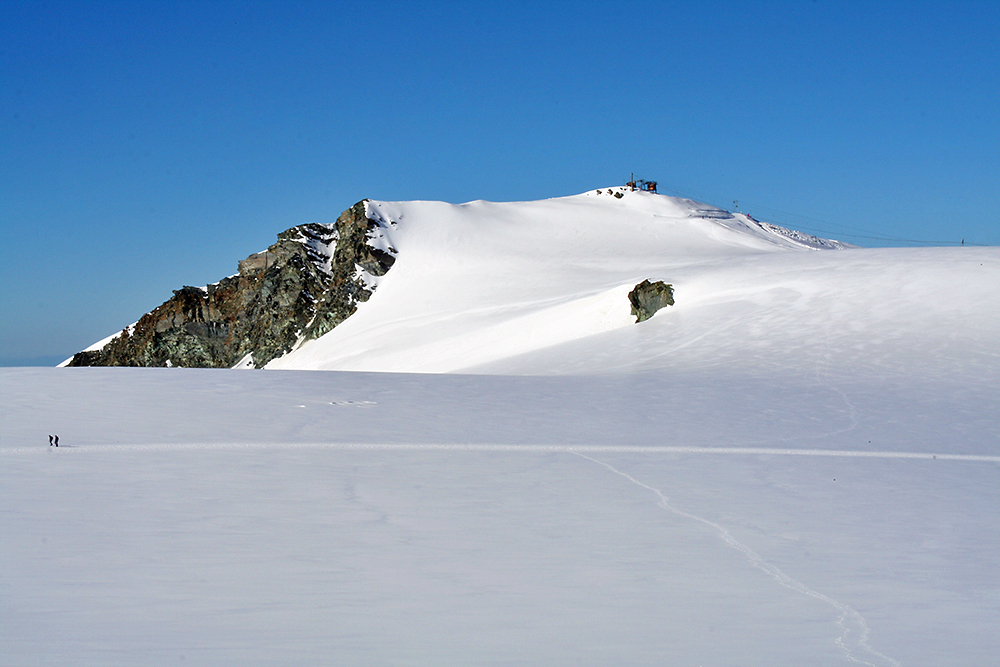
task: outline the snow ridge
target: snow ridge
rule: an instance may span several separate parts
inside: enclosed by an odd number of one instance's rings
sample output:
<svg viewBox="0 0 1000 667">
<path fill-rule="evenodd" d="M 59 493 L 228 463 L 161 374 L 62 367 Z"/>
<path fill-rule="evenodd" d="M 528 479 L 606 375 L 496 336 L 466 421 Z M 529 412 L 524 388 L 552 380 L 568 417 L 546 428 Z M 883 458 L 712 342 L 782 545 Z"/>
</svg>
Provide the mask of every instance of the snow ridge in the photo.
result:
<svg viewBox="0 0 1000 667">
<path fill-rule="evenodd" d="M 858 247 L 840 241 L 823 238 L 770 223 L 755 220 L 750 214 L 736 213 L 735 217 L 753 227 L 757 227 L 765 232 L 791 241 L 803 247 L 818 249 L 840 250 Z"/>
</svg>

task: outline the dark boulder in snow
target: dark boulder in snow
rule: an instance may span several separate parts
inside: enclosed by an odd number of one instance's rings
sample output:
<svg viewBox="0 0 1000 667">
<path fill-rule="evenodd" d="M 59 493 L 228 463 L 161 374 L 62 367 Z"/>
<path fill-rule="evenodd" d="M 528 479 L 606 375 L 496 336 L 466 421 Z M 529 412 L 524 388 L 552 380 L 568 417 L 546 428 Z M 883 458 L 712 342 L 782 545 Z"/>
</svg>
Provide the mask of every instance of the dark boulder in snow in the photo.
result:
<svg viewBox="0 0 1000 667">
<path fill-rule="evenodd" d="M 647 279 L 637 285 L 628 295 L 629 300 L 632 306 L 631 314 L 637 317 L 636 324 L 650 318 L 661 308 L 674 305 L 673 290 L 672 286 L 661 281 L 653 282 Z"/>
</svg>

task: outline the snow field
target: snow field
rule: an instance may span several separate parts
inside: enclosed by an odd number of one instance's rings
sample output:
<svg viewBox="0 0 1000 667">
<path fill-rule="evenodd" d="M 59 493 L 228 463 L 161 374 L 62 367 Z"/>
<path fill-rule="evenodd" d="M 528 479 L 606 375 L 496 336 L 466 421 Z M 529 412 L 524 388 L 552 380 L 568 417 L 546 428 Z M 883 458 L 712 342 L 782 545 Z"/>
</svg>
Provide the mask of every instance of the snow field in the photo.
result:
<svg viewBox="0 0 1000 667">
<path fill-rule="evenodd" d="M 135 369 L 5 369 L 0 372 L 4 431 L 0 441 L 0 586 L 0 640 L 12 664 L 204 664 L 208 665 L 349 664 L 505 664 L 878 665 L 989 665 L 1000 646 L 993 630 L 1000 616 L 997 431 L 1000 398 L 982 375 L 924 384 L 903 379 L 818 381 L 810 374 L 759 377 L 722 374 L 539 377 Z M 58 431 L 69 448 L 49 448 L 45 434 Z M 987 460 L 934 459 L 936 454 L 981 455 Z M 867 452 L 923 457 L 878 459 Z"/>
</svg>

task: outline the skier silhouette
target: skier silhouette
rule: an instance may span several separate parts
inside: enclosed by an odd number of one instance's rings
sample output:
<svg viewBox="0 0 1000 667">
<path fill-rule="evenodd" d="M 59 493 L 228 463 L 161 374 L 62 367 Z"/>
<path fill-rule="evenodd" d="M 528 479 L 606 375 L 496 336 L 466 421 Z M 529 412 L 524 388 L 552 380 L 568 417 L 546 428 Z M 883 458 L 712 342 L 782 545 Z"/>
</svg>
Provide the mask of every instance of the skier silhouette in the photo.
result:
<svg viewBox="0 0 1000 667">
<path fill-rule="evenodd" d="M 53 435 L 49 435 L 49 442 L 50 446 L 53 446 L 54 442 L 53 441 Z"/>
<path fill-rule="evenodd" d="M 59 436 L 57 435 L 54 436 L 54 441 L 55 447 L 58 447 L 59 445 Z"/>
</svg>

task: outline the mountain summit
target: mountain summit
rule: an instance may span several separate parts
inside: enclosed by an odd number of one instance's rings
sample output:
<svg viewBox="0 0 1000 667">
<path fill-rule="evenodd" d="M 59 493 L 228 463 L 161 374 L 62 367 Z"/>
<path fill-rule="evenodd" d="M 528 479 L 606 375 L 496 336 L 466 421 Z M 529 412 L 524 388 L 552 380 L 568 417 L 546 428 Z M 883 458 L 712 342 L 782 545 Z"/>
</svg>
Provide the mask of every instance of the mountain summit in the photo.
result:
<svg viewBox="0 0 1000 667">
<path fill-rule="evenodd" d="M 926 327 L 928 319 L 946 313 L 975 323 L 986 295 L 976 274 L 982 260 L 973 249 L 857 249 L 689 200 L 613 186 L 567 197 L 528 202 L 388 202 L 364 200 L 342 213 L 334 224 L 305 224 L 280 233 L 277 244 L 240 262 L 238 274 L 203 288 L 185 287 L 130 327 L 74 356 L 67 365 L 185 366 L 336 370 L 542 374 L 622 372 L 654 367 L 706 368 L 721 363 L 778 363 L 790 349 L 833 356 L 847 364 L 859 349 L 875 347 L 889 359 L 900 355 L 884 342 L 912 332 L 916 342 L 907 351 L 930 349 L 941 327 Z M 636 315 L 639 285 L 658 291 L 656 310 Z"/>
<path fill-rule="evenodd" d="M 699 203 L 616 187 L 540 202 L 446 204 L 441 202 L 358 202 L 331 224 L 308 223 L 284 231 L 274 245 L 239 262 L 239 273 L 206 287 L 182 287 L 173 297 L 120 332 L 75 355 L 66 365 L 261 367 L 323 336 L 344 321 L 371 297 L 380 279 L 394 265 L 398 242 L 411 249 L 402 281 L 420 287 L 417 299 L 405 298 L 412 305 L 427 301 L 438 291 L 449 308 L 459 308 L 456 320 L 480 318 L 476 305 L 514 308 L 541 290 L 558 300 L 563 290 L 557 275 L 540 284 L 531 284 L 549 271 L 579 273 L 582 267 L 633 266 L 636 255 L 665 260 L 681 251 L 703 254 L 722 244 L 753 251 L 843 247 L 839 244 L 760 222 Z M 607 327 L 606 316 L 595 322 L 579 322 L 581 334 Z M 575 274 L 571 281 L 574 290 L 592 282 Z M 318 364 L 315 348 L 308 356 L 310 365 Z M 296 365 L 295 354 L 279 366 Z M 622 308 L 627 306 L 627 296 L 619 295 Z M 499 294 L 486 288 L 504 285 Z M 687 231 L 676 228 L 680 221 L 687 223 Z M 633 285 L 614 285 L 618 292 Z M 635 283 L 648 276 L 635 273 Z M 414 271 L 424 276 L 414 281 Z"/>
</svg>

